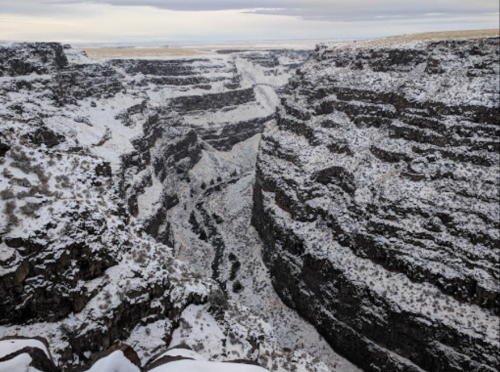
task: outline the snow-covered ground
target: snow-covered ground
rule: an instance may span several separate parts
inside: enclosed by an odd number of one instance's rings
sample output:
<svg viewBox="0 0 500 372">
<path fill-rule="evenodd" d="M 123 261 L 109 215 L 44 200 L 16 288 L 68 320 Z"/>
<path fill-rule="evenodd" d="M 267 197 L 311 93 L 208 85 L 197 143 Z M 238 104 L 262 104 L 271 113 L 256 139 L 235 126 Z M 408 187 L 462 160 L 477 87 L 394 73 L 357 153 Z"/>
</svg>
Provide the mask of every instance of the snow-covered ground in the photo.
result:
<svg viewBox="0 0 500 372">
<path fill-rule="evenodd" d="M 209 359 L 222 360 L 229 356 L 236 359 L 252 356 L 248 354 L 252 349 L 248 342 L 229 343 L 231 332 L 240 328 L 244 333 L 261 328 L 259 347 L 255 355 L 262 366 L 279 371 L 288 371 L 293 368 L 298 371 L 335 371 L 352 372 L 360 370 L 343 358 L 336 354 L 312 326 L 283 304 L 273 289 L 269 273 L 262 260 L 261 252 L 262 244 L 255 230 L 250 223 L 252 203 L 252 191 L 255 180 L 254 163 L 256 159 L 260 134 L 237 145 L 229 152 L 207 151 L 200 162 L 190 173 L 192 181 L 198 179 L 207 183 L 220 177 L 227 181 L 216 182 L 196 197 L 192 198 L 187 187 L 180 196 L 181 203 L 169 212 L 169 219 L 174 226 L 176 256 L 187 262 L 195 271 L 209 277 L 213 274 L 210 264 L 215 259 L 214 248 L 209 242 L 201 241 L 189 225 L 189 215 L 194 209 L 200 221 L 203 221 L 202 208 L 208 216 L 222 216 L 223 222 L 213 222 L 225 246 L 218 279 L 227 284 L 227 292 L 231 311 L 227 312 L 222 320 L 216 321 L 204 306 L 190 306 L 183 313 L 181 327 L 175 331 L 170 345 L 187 344 Z M 230 274 L 234 267 L 238 267 L 234 277 Z M 229 177 L 236 170 L 241 176 Z M 242 341 L 249 337 L 239 336 Z M 204 349 L 197 350 L 202 344 Z"/>
</svg>

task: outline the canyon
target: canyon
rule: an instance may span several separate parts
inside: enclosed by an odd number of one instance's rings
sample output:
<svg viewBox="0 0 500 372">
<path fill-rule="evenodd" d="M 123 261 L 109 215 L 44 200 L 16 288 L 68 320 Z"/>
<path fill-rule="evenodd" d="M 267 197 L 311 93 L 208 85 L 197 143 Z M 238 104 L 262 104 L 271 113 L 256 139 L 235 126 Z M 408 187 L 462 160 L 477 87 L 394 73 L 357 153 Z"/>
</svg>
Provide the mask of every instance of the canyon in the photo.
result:
<svg viewBox="0 0 500 372">
<path fill-rule="evenodd" d="M 499 139 L 499 36 L 484 35 L 467 38 L 341 42 L 318 45 L 315 50 L 226 50 L 211 56 L 159 59 L 93 59 L 82 51 L 56 43 L 16 43 L 0 45 L 0 323 L 0 369 L 25 365 L 41 371 L 84 371 L 120 365 L 123 370 L 148 371 L 186 363 L 249 371 L 497 371 L 499 361 Z"/>
</svg>

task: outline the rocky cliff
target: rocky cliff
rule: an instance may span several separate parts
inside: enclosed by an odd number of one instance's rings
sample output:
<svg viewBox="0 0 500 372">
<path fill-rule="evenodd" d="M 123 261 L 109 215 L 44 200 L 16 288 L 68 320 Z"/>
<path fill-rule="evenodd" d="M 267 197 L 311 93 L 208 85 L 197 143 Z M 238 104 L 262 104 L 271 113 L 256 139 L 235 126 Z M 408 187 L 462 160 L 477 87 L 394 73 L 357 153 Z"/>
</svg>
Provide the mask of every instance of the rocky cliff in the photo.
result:
<svg viewBox="0 0 500 372">
<path fill-rule="evenodd" d="M 320 45 L 305 65 L 300 68 L 283 95 L 274 120 L 267 124 L 259 149 L 252 221 L 264 242 L 263 257 L 270 270 L 274 287 L 284 301 L 316 326 L 336 350 L 367 371 L 497 371 L 499 356 L 498 332 L 500 300 L 499 241 L 499 37 L 378 45 L 368 42 Z"/>
</svg>

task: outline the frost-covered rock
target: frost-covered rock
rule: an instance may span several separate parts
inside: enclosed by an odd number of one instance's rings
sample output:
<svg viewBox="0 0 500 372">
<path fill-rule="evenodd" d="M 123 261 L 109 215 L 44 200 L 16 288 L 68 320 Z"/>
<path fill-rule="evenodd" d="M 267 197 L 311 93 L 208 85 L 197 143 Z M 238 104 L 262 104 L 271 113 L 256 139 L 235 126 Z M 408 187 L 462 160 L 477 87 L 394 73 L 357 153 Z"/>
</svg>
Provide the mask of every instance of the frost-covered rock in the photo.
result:
<svg viewBox="0 0 500 372">
<path fill-rule="evenodd" d="M 499 238 L 499 131 L 499 37 L 482 38 L 374 47 L 353 42 L 319 46 L 308 62 L 301 67 L 282 96 L 276 119 L 267 125 L 260 147 L 254 196 L 253 223 L 265 243 L 264 258 L 271 272 L 274 286 L 284 301 L 313 323 L 336 350 L 366 370 L 449 371 L 494 371 L 499 362 L 498 328 L 500 303 Z"/>
<path fill-rule="evenodd" d="M 0 45 L 0 77 L 5 76 L 20 76 L 34 74 L 43 75 L 57 72 L 67 66 L 68 61 L 61 44 L 57 43 L 15 43 L 6 45 Z"/>
</svg>

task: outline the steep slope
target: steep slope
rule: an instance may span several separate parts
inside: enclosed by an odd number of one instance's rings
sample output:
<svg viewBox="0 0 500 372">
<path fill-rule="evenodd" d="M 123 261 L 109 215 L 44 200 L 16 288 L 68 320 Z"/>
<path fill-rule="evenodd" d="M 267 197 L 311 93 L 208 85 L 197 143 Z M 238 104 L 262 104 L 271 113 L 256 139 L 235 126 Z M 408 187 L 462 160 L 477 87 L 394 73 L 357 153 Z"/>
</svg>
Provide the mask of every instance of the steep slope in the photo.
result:
<svg viewBox="0 0 500 372">
<path fill-rule="evenodd" d="M 418 42 L 387 46 L 360 42 L 321 45 L 291 81 L 278 109 L 276 119 L 267 124 L 259 150 L 252 221 L 264 242 L 264 259 L 271 272 L 274 287 L 285 302 L 314 324 L 336 350 L 367 371 L 496 371 L 499 364 L 498 324 L 499 294 L 499 120 L 499 37 L 473 39 Z"/>
<path fill-rule="evenodd" d="M 118 339 L 128 339 L 138 326 L 155 322 L 163 330 L 162 337 L 169 338 L 176 326 L 181 312 L 190 303 L 207 303 L 210 294 L 220 293 L 214 282 L 202 281 L 172 256 L 172 250 L 142 233 L 142 228 L 135 223 L 121 199 L 120 156 L 133 148 L 129 140 L 142 132 L 112 125 L 117 122 L 114 111 L 135 103 L 137 99 L 125 96 L 120 74 L 107 65 L 95 63 L 79 64 L 69 63 L 67 57 L 73 53 L 57 44 L 31 43 L 0 47 L 0 62 L 4 75 L 0 81 L 1 168 L 0 263 L 0 335 L 42 336 L 49 341 L 55 361 L 67 370 L 87 361 L 92 354 L 107 348 Z M 23 61 L 20 69 L 12 56 L 17 56 Z"/>
</svg>

